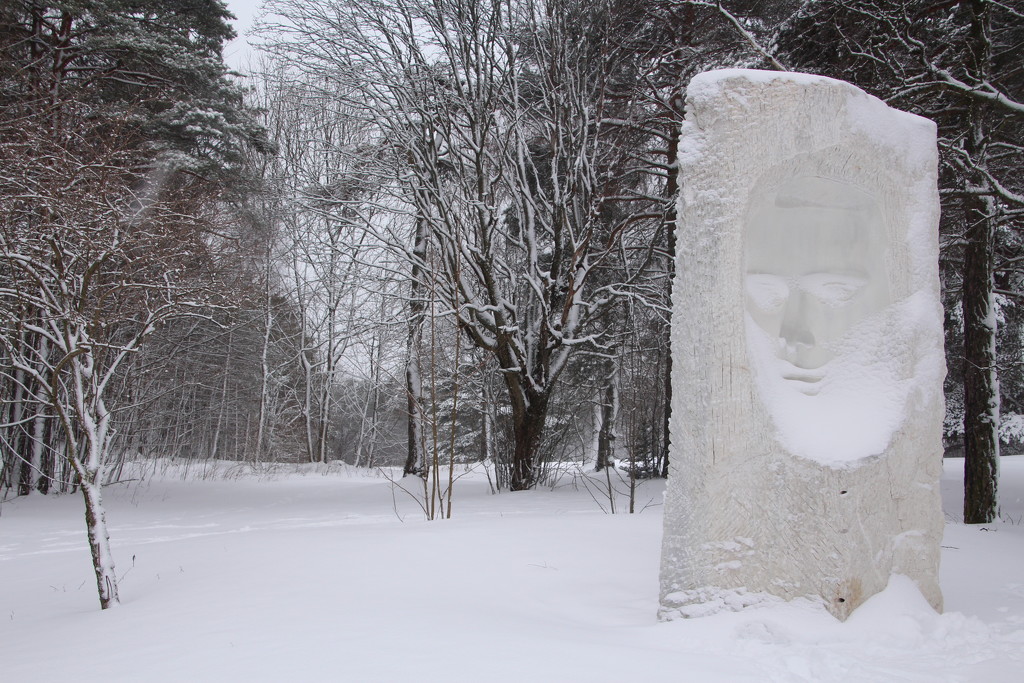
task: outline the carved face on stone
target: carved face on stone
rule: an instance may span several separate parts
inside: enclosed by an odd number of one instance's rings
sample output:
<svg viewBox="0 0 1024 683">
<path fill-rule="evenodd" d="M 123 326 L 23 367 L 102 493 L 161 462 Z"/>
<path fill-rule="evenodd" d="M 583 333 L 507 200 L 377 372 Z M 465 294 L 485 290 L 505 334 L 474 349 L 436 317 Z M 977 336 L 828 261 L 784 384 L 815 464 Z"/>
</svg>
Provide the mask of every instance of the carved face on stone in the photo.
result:
<svg viewBox="0 0 1024 683">
<path fill-rule="evenodd" d="M 903 420 L 907 387 L 900 349 L 913 333 L 905 304 L 892 293 L 887 269 L 889 244 L 881 207 L 872 194 L 852 184 L 807 174 L 774 183 L 753 195 L 744 230 L 744 301 L 747 344 L 758 393 L 776 429 L 776 437 L 789 452 L 809 459 L 847 462 L 883 452 Z"/>
<path fill-rule="evenodd" d="M 869 194 L 848 183 L 811 176 L 798 176 L 785 182 L 776 190 L 754 198 L 747 221 L 745 240 L 745 307 L 750 319 L 764 332 L 773 348 L 774 367 L 764 368 L 790 389 L 808 395 L 817 394 L 850 331 L 863 320 L 878 313 L 891 304 L 885 258 L 886 237 L 878 202 Z"/>
</svg>

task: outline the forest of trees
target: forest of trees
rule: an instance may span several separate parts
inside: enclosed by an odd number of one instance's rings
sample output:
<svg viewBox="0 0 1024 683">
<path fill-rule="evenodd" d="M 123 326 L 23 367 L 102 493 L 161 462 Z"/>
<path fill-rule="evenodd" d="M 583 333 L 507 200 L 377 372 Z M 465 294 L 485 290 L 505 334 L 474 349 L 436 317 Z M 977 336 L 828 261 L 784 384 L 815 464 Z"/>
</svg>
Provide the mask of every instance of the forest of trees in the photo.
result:
<svg viewBox="0 0 1024 683">
<path fill-rule="evenodd" d="M 525 490 L 549 482 L 555 467 L 605 468 L 618 462 L 638 477 L 667 474 L 668 337 L 677 180 L 673 170 L 687 81 L 698 72 L 730 66 L 814 72 L 850 81 L 893 105 L 938 123 L 941 155 L 942 263 L 948 354 L 946 445 L 966 455 L 966 522 L 987 522 L 996 517 L 999 443 L 1018 446 L 1024 438 L 1024 249 L 1020 230 L 1024 207 L 1024 12 L 1013 2 L 833 0 L 703 2 L 675 0 L 269 0 L 259 35 L 263 49 L 254 76 L 246 81 L 226 70 L 220 51 L 233 34 L 219 0 L 7 0 L 0 13 L 0 496 L 82 491 L 102 604 L 118 601 L 99 494 L 129 460 L 348 463 L 362 467 L 393 466 L 420 477 L 431 516 L 451 514 L 451 465 L 485 461 L 498 489 Z"/>
</svg>

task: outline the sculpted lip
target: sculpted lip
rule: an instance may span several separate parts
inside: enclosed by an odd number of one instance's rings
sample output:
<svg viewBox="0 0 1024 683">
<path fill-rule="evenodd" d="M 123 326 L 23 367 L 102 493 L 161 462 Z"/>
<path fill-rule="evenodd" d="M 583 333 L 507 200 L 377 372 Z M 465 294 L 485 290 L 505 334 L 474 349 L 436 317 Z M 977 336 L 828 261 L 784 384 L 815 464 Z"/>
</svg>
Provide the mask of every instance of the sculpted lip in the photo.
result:
<svg viewBox="0 0 1024 683">
<path fill-rule="evenodd" d="M 785 383 L 793 389 L 806 395 L 812 396 L 818 394 L 821 389 L 821 382 L 825 376 L 824 369 L 809 369 L 801 368 L 787 361 L 780 359 L 780 376 Z"/>
<path fill-rule="evenodd" d="M 820 382 L 821 377 L 813 378 L 803 377 L 783 376 L 783 382 L 794 390 L 802 394 L 809 396 L 816 396 L 821 390 L 822 386 Z"/>
<path fill-rule="evenodd" d="M 802 383 L 813 384 L 820 382 L 824 378 L 825 373 L 823 368 L 815 368 L 813 369 L 803 368 L 783 359 L 779 359 L 780 370 L 780 374 L 783 379 Z"/>
<path fill-rule="evenodd" d="M 802 373 L 787 373 L 782 375 L 783 379 L 809 383 L 816 383 L 822 380 L 824 376 L 824 374 L 804 372 Z"/>
</svg>

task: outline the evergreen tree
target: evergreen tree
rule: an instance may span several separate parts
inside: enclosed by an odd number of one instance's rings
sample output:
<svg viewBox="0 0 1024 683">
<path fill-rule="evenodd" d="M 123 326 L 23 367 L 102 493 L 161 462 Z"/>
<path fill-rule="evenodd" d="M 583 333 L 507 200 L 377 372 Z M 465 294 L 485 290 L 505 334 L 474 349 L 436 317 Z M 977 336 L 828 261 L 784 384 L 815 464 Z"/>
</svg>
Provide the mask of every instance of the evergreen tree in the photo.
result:
<svg viewBox="0 0 1024 683">
<path fill-rule="evenodd" d="M 227 21 L 232 17 L 221 0 L 170 0 L 158 4 L 141 0 L 72 0 L 68 2 L 37 2 L 33 0 L 15 0 L 0 10 L 0 106 L 10 122 L 28 120 L 70 140 L 78 126 L 91 125 L 95 135 L 114 132 L 102 122 L 117 122 L 119 135 L 129 135 L 144 162 L 159 157 L 163 163 L 196 173 L 236 173 L 244 144 L 262 145 L 262 134 L 243 104 L 243 90 L 231 79 L 221 56 L 221 46 L 235 35 Z"/>
</svg>

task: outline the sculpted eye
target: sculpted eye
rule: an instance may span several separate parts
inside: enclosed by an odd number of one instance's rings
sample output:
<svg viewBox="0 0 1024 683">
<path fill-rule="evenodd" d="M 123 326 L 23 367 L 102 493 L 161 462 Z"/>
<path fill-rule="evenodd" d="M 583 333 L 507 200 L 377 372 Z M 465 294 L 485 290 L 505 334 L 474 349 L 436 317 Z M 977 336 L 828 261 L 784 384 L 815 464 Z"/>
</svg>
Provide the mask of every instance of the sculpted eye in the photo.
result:
<svg viewBox="0 0 1024 683">
<path fill-rule="evenodd" d="M 764 274 L 748 274 L 745 279 L 745 286 L 747 295 L 754 306 L 765 312 L 774 312 L 780 309 L 789 296 L 789 286 L 785 279 L 776 275 Z"/>
<path fill-rule="evenodd" d="M 856 275 L 846 275 L 830 273 L 816 273 L 801 277 L 799 282 L 801 289 L 815 297 L 828 306 L 837 307 L 846 304 L 861 290 L 867 285 L 867 278 Z"/>
</svg>

